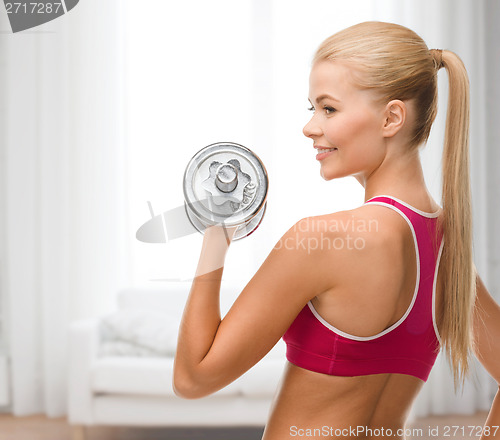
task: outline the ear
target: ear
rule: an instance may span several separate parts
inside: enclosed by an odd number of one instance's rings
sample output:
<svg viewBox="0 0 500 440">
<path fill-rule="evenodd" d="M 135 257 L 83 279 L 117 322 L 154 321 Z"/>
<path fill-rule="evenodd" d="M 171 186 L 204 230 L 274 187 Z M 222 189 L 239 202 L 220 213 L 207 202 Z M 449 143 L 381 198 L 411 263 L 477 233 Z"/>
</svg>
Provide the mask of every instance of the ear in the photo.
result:
<svg viewBox="0 0 500 440">
<path fill-rule="evenodd" d="M 401 130 L 405 123 L 407 114 L 407 110 L 406 106 L 404 102 L 400 100 L 392 100 L 386 105 L 384 115 L 383 136 L 386 137 L 392 137 L 398 133 Z"/>
</svg>

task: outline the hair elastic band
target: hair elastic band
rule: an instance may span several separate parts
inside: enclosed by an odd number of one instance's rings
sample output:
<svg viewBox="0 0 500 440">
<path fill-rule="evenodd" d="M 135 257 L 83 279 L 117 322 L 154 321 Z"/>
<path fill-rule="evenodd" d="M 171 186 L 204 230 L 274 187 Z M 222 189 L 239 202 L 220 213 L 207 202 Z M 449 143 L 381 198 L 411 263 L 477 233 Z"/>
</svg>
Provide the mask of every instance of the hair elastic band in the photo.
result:
<svg viewBox="0 0 500 440">
<path fill-rule="evenodd" d="M 431 49 L 430 52 L 434 60 L 436 67 L 437 70 L 442 69 L 440 68 L 444 67 L 443 61 L 442 50 L 440 49 Z"/>
</svg>

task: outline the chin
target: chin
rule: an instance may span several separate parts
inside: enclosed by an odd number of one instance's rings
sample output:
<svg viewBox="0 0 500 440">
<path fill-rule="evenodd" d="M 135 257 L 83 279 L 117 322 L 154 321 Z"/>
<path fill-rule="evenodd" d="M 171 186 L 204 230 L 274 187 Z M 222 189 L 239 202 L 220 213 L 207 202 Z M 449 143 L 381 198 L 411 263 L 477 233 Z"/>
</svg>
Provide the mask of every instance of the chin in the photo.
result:
<svg viewBox="0 0 500 440">
<path fill-rule="evenodd" d="M 320 174 L 322 178 L 326 181 L 328 181 L 339 178 L 344 177 L 345 177 L 345 175 L 341 175 L 331 170 L 329 170 L 321 168 L 320 170 Z"/>
</svg>

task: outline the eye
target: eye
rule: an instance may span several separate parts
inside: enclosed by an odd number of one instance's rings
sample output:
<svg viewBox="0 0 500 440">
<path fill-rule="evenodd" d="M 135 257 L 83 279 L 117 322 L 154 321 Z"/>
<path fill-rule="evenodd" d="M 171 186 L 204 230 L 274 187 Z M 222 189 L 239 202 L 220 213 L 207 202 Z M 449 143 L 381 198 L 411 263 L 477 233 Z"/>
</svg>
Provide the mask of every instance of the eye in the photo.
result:
<svg viewBox="0 0 500 440">
<path fill-rule="evenodd" d="M 323 109 L 327 115 L 331 114 L 337 111 L 335 108 L 328 106 L 324 106 Z M 315 112 L 315 110 L 314 106 L 312 106 L 307 110 L 310 111 Z"/>
</svg>

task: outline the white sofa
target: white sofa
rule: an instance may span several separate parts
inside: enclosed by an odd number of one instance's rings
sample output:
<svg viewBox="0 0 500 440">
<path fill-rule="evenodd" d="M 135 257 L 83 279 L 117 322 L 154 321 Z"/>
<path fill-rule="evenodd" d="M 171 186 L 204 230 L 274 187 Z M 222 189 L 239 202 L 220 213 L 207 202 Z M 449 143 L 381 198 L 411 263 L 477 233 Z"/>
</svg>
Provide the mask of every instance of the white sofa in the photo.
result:
<svg viewBox="0 0 500 440">
<path fill-rule="evenodd" d="M 267 418 L 271 402 L 285 363 L 285 350 L 283 341 L 279 342 L 264 359 L 241 377 L 227 387 L 211 396 L 196 400 L 185 400 L 175 396 L 172 387 L 173 355 L 159 357 L 102 355 L 100 319 L 73 322 L 70 329 L 70 348 L 68 394 L 68 420 L 74 427 L 74 439 L 85 439 L 85 426 L 101 425 L 158 427 L 207 426 L 263 426 Z M 117 299 L 119 310 L 139 310 L 165 313 L 165 318 L 180 319 L 191 284 L 175 281 L 164 288 L 150 289 L 130 289 L 119 292 Z M 223 314 L 227 311 L 238 293 L 235 287 L 223 284 L 221 295 L 221 309 Z"/>
</svg>

